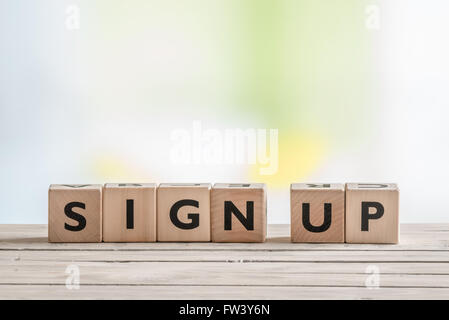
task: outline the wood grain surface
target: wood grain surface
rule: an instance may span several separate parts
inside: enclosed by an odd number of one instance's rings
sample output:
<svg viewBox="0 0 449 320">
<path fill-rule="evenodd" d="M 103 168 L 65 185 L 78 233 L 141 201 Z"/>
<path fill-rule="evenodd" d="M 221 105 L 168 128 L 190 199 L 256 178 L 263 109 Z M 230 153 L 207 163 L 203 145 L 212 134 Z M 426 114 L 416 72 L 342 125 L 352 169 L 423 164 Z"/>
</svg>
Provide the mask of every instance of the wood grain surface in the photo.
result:
<svg viewBox="0 0 449 320">
<path fill-rule="evenodd" d="M 47 225 L 0 225 L 0 298 L 5 299 L 233 299 L 449 299 L 449 224 L 406 224 L 401 227 L 401 243 L 396 245 L 386 244 L 315 244 L 289 243 L 290 225 L 269 225 L 267 242 L 261 243 L 47 243 Z M 80 289 L 67 289 L 68 268 L 78 268 L 80 276 Z"/>
</svg>

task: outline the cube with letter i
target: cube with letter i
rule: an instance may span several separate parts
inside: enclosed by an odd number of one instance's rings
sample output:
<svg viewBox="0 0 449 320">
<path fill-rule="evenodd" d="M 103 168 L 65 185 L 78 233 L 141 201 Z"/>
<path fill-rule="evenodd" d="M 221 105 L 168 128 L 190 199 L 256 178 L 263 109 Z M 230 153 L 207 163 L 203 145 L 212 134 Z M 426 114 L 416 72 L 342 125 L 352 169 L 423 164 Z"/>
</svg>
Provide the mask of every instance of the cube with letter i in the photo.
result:
<svg viewBox="0 0 449 320">
<path fill-rule="evenodd" d="M 264 242 L 266 238 L 266 189 L 265 184 L 226 184 L 220 183 L 214 185 L 211 194 L 211 229 L 213 242 Z"/>
<path fill-rule="evenodd" d="M 387 243 L 394 244 L 399 242 L 399 190 L 396 184 L 382 183 L 346 183 L 346 242 L 351 243 Z"/>
<path fill-rule="evenodd" d="M 344 184 L 310 183 L 296 183 L 291 185 L 291 242 L 312 243 L 324 242 L 333 243 L 344 243 L 344 228 L 345 216 L 344 211 L 345 201 Z"/>
<path fill-rule="evenodd" d="M 103 196 L 103 242 L 156 242 L 156 184 L 150 183 L 119 183 L 117 184 L 109 183 L 104 185 Z"/>
<path fill-rule="evenodd" d="M 87 184 L 73 185 L 68 184 L 64 185 L 58 185 L 52 184 L 49 188 L 48 242 L 102 242 L 102 185 L 91 185 Z"/>
</svg>

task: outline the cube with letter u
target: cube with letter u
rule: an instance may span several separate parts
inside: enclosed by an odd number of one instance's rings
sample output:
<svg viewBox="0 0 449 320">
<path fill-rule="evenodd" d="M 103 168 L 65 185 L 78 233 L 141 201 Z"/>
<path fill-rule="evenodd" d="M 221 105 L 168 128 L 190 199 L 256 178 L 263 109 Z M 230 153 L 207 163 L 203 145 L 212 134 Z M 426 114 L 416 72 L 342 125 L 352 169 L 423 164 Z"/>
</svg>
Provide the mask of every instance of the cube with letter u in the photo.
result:
<svg viewBox="0 0 449 320">
<path fill-rule="evenodd" d="M 305 243 L 324 242 L 331 243 L 344 243 L 344 233 L 345 209 L 344 184 L 312 183 L 296 183 L 291 185 L 291 241 Z"/>
</svg>

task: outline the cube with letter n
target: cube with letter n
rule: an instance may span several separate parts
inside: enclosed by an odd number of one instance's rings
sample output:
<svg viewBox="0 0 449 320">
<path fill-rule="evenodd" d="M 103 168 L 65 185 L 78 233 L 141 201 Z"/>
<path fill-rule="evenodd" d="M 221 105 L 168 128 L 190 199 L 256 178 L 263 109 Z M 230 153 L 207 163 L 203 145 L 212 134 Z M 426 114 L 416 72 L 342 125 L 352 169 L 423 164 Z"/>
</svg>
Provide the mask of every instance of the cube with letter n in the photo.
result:
<svg viewBox="0 0 449 320">
<path fill-rule="evenodd" d="M 211 234 L 213 242 L 264 242 L 266 238 L 266 188 L 265 184 L 226 184 L 220 183 L 213 186 L 211 194 Z"/>
</svg>

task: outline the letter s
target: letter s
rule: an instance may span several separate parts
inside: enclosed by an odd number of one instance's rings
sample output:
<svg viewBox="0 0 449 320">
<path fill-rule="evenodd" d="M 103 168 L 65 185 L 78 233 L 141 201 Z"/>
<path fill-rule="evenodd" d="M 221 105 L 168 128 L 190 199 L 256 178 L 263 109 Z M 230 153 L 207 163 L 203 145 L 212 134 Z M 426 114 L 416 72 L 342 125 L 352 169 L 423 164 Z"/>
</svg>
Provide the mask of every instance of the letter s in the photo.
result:
<svg viewBox="0 0 449 320">
<path fill-rule="evenodd" d="M 66 223 L 65 224 L 65 229 L 71 231 L 79 231 L 83 230 L 86 226 L 86 221 L 85 217 L 80 214 L 73 211 L 72 209 L 78 207 L 76 208 L 80 208 L 85 209 L 85 204 L 80 202 L 70 202 L 65 206 L 64 211 L 66 216 L 78 222 L 78 226 L 73 226 Z"/>
</svg>

